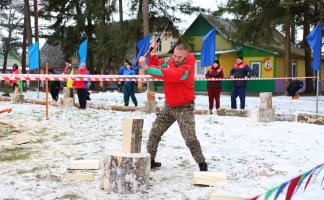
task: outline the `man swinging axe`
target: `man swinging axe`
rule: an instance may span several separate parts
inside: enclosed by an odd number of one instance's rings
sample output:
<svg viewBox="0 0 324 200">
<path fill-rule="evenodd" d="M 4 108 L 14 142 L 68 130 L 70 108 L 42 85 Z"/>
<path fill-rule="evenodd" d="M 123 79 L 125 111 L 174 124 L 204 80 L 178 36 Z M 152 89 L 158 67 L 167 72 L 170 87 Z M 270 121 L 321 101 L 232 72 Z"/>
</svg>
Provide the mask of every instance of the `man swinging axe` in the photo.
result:
<svg viewBox="0 0 324 200">
<path fill-rule="evenodd" d="M 152 75 L 155 78 L 162 79 L 163 81 L 166 101 L 162 111 L 158 113 L 150 132 L 146 150 L 151 154 L 151 168 L 161 167 L 161 163 L 155 162 L 155 158 L 157 153 L 157 149 L 162 136 L 172 124 L 176 121 L 178 122 L 182 136 L 194 159 L 199 166 L 200 171 L 207 171 L 207 165 L 198 140 L 196 136 L 195 127 L 195 120 L 193 112 L 194 110 L 194 101 L 195 97 L 194 92 L 194 73 L 195 59 L 193 55 L 187 51 L 187 47 L 183 44 L 178 44 L 174 50 L 174 55 L 168 59 L 164 59 L 167 63 L 164 68 L 159 66 L 160 63 L 162 67 L 163 59 L 159 59 L 156 63 L 150 62 L 150 66 L 147 65 L 145 56 L 142 56 L 139 60 L 140 66 L 146 70 L 148 74 Z M 151 47 L 151 50 L 158 43 L 154 42 Z"/>
</svg>

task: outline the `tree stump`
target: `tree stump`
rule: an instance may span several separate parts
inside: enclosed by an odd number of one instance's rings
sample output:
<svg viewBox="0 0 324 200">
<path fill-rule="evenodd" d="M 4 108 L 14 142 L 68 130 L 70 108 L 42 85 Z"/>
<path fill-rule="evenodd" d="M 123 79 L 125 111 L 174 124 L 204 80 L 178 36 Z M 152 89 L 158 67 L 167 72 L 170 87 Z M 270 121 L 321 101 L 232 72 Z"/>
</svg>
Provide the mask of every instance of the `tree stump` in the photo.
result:
<svg viewBox="0 0 324 200">
<path fill-rule="evenodd" d="M 123 144 L 122 148 L 124 152 L 129 153 L 139 153 L 141 152 L 142 132 L 144 120 L 142 119 L 124 119 L 123 122 Z"/>
<path fill-rule="evenodd" d="M 271 122 L 275 120 L 275 110 L 276 109 L 272 108 L 272 93 L 270 92 L 262 92 L 264 93 L 260 93 L 260 105 L 258 113 L 258 121 L 261 122 Z"/>
<path fill-rule="evenodd" d="M 105 156 L 104 163 L 104 172 L 102 182 L 103 189 L 108 192 L 113 192 L 123 194 L 127 194 L 147 191 L 149 188 L 149 180 L 151 159 L 149 153 L 127 153 L 120 151 L 114 151 L 109 153 Z"/>
<path fill-rule="evenodd" d="M 154 101 L 146 101 L 145 104 L 144 108 L 144 112 L 148 114 L 153 113 L 157 112 L 156 111 L 156 104 L 158 104 Z"/>
<path fill-rule="evenodd" d="M 11 103 L 16 104 L 20 104 L 24 103 L 24 95 L 23 95 L 19 93 L 13 93 L 11 99 Z"/>
<path fill-rule="evenodd" d="M 155 102 L 155 92 L 149 91 L 147 93 L 147 101 L 151 102 Z"/>
<path fill-rule="evenodd" d="M 64 98 L 63 101 L 63 106 L 65 109 L 75 107 L 75 105 L 74 98 L 68 97 L 69 98 Z"/>
<path fill-rule="evenodd" d="M 265 110 L 271 108 L 272 108 L 272 93 L 270 92 L 263 92 L 261 93 L 260 94 L 260 107 L 258 108 Z"/>
<path fill-rule="evenodd" d="M 144 112 L 150 114 L 148 113 L 152 113 L 156 112 L 156 104 L 157 104 L 155 100 L 155 92 L 152 91 L 148 91 L 147 94 L 147 101 L 145 103 Z"/>
<path fill-rule="evenodd" d="M 64 98 L 63 99 L 63 107 L 66 109 L 70 108 L 75 107 L 75 101 L 73 93 L 73 90 L 69 88 L 65 87 L 63 89 Z"/>
<path fill-rule="evenodd" d="M 64 87 L 63 90 L 64 98 L 74 98 L 73 91 L 73 89 L 66 87 Z"/>
</svg>

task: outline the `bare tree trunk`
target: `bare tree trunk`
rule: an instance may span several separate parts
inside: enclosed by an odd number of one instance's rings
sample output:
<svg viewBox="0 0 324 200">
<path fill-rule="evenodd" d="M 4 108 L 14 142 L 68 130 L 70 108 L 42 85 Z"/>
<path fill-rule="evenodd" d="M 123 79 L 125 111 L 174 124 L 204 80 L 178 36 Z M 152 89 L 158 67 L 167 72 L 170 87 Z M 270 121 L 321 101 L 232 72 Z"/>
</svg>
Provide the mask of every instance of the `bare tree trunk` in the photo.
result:
<svg viewBox="0 0 324 200">
<path fill-rule="evenodd" d="M 311 49 L 306 40 L 307 35 L 310 33 L 310 11 L 309 0 L 305 0 L 304 5 L 304 15 L 303 34 L 303 39 L 305 54 L 305 76 L 313 76 L 313 71 L 311 65 Z M 313 80 L 311 79 L 306 79 L 306 88 L 305 93 L 309 94 L 313 94 L 314 93 L 314 89 Z"/>
<path fill-rule="evenodd" d="M 290 77 L 292 76 L 291 65 L 291 21 L 292 21 L 290 17 L 291 15 L 291 6 L 292 0 L 289 0 L 286 6 L 286 14 L 287 18 L 283 28 L 284 28 L 285 37 L 284 40 L 284 47 L 285 51 L 284 56 L 285 64 L 285 68 L 284 72 L 286 77 Z M 289 78 L 288 80 L 285 80 L 285 84 L 287 87 L 290 82 Z"/>
<path fill-rule="evenodd" d="M 324 9 L 323 11 L 324 7 L 324 0 L 320 0 L 319 2 L 320 12 L 320 22 L 323 23 L 324 21 Z"/>
<path fill-rule="evenodd" d="M 140 0 L 138 6 L 137 21 L 137 26 L 136 35 L 137 37 L 135 38 L 140 39 L 142 36 L 142 23 L 141 23 L 143 19 L 143 11 L 142 13 L 143 6 L 143 2 L 144 1 Z"/>
<path fill-rule="evenodd" d="M 142 9 L 143 13 L 143 35 L 146 36 L 149 32 L 149 1 L 147 0 L 143 0 L 143 5 Z M 141 83 L 140 81 L 138 84 L 138 88 L 141 92 L 142 91 L 144 90 L 143 85 L 142 81 Z M 144 75 L 145 73 L 146 72 L 142 69 L 139 70 L 139 75 Z"/>
<path fill-rule="evenodd" d="M 143 33 L 145 37 L 149 32 L 149 1 L 147 0 L 143 0 Z"/>
<path fill-rule="evenodd" d="M 14 12 L 11 8 L 10 10 L 8 22 L 8 38 L 4 41 L 3 46 L 3 54 L 4 58 L 3 65 L 3 70 L 2 68 L 3 73 L 5 73 L 7 69 L 7 66 L 8 56 L 11 51 L 11 47 L 12 33 L 14 31 L 13 24 L 13 20 L 14 16 L 13 12 Z"/>
<path fill-rule="evenodd" d="M 88 47 L 87 54 L 88 54 L 87 57 L 87 64 L 90 74 L 95 74 L 95 69 L 93 63 L 93 54 L 92 50 Z M 93 30 L 91 18 L 91 14 L 90 13 L 87 17 L 87 27 L 88 31 L 87 33 L 88 39 L 87 37 L 88 41 L 88 46 L 90 46 L 90 44 L 92 41 L 92 36 Z"/>
<path fill-rule="evenodd" d="M 123 24 L 123 5 L 122 0 L 119 0 L 119 11 L 120 23 Z"/>
<path fill-rule="evenodd" d="M 26 56 L 27 40 L 26 42 L 27 38 L 27 31 L 26 22 L 24 19 L 24 25 L 23 36 L 22 51 L 22 73 L 25 74 L 26 72 Z"/>
<path fill-rule="evenodd" d="M 34 0 L 34 10 L 35 26 L 35 41 L 39 41 L 39 35 L 38 20 L 38 1 L 36 0 Z"/>
<path fill-rule="evenodd" d="M 119 0 L 119 13 L 120 23 L 121 39 L 121 50 L 124 55 L 126 54 L 126 48 L 127 50 L 126 46 L 125 31 L 123 16 L 123 5 L 122 0 Z"/>
<path fill-rule="evenodd" d="M 26 25 L 26 30 L 27 40 L 27 44 L 30 45 L 32 44 L 32 33 L 31 24 L 30 13 L 30 9 L 29 0 L 24 0 L 24 18 Z"/>
<path fill-rule="evenodd" d="M 291 26 L 291 43 L 296 44 L 296 20 L 294 16 L 293 19 Z"/>
<path fill-rule="evenodd" d="M 7 63 L 8 55 L 9 53 L 7 49 L 5 48 L 4 52 L 3 53 L 4 58 L 3 65 L 2 73 L 6 73 L 7 67 Z"/>
<path fill-rule="evenodd" d="M 284 45 L 285 49 L 285 58 L 284 56 L 285 62 L 285 75 L 286 77 L 290 77 L 292 76 L 291 69 L 291 47 L 290 30 L 290 25 L 291 24 L 287 23 L 284 25 L 285 39 Z M 289 83 L 289 80 L 286 80 L 286 85 L 290 84 Z"/>
</svg>

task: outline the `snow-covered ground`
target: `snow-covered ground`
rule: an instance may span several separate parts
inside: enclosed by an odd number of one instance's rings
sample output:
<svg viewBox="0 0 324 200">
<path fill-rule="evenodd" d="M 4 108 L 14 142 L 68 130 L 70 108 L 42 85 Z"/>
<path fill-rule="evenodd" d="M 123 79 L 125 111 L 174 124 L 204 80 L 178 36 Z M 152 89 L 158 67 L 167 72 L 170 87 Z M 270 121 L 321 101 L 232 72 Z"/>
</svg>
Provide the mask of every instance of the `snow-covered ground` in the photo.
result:
<svg viewBox="0 0 324 200">
<path fill-rule="evenodd" d="M 220 187 L 200 187 L 192 185 L 192 173 L 198 168 L 191 156 L 182 138 L 176 123 L 166 132 L 159 147 L 158 156 L 162 163 L 162 169 L 153 172 L 149 192 L 142 194 L 125 195 L 109 194 L 99 189 L 102 170 L 77 172 L 95 174 L 96 180 L 92 182 L 78 182 L 68 181 L 64 179 L 70 159 L 102 159 L 106 151 L 120 148 L 122 143 L 121 124 L 122 119 L 128 117 L 144 118 L 143 143 L 141 148 L 145 150 L 149 132 L 156 115 L 137 112 L 122 112 L 92 109 L 82 110 L 77 109 L 63 110 L 63 108 L 49 106 L 49 120 L 45 120 L 45 107 L 40 105 L 13 105 L 8 102 L 0 102 L 0 108 L 13 107 L 13 113 L 0 115 L 0 199 L 10 198 L 25 199 L 62 199 L 66 198 L 87 199 L 208 199 L 210 193 L 217 192 L 252 197 L 265 191 L 315 166 L 324 162 L 324 127 L 319 125 L 291 122 L 258 123 L 256 119 L 256 112 L 259 105 L 259 97 L 247 97 L 247 108 L 253 112 L 250 118 L 222 117 L 215 115 L 196 115 L 196 131 L 204 152 L 210 171 L 221 171 L 227 173 L 229 180 L 228 184 Z M 299 100 L 292 101 L 289 97 L 273 97 L 273 103 L 278 113 L 288 113 L 315 112 L 315 97 L 303 97 Z M 18 153 L 26 152 L 30 155 L 23 160 L 1 162 L 1 155 L 12 150 L 11 140 L 14 135 L 23 132 L 30 134 L 33 142 L 23 145 Z M 299 190 L 292 199 L 299 199 L 324 200 L 324 190 L 319 181 L 312 183 L 306 191 Z M 123 105 L 122 94 L 118 93 L 107 92 L 90 95 L 93 103 L 106 103 L 112 105 Z M 197 96 L 196 103 L 196 109 L 207 109 L 207 96 Z M 221 106 L 229 109 L 230 101 L 230 96 L 221 96 Z M 146 96 L 145 92 L 137 95 L 139 106 L 143 106 Z M 164 94 L 157 94 L 158 104 L 162 106 L 164 99 Z M 319 111 L 324 114 L 324 96 L 320 100 Z M 24 95 L 28 98 L 36 98 L 36 92 L 29 92 Z M 44 98 L 45 94 L 41 93 L 39 98 Z M 324 176 L 323 172 L 319 179 Z"/>
</svg>

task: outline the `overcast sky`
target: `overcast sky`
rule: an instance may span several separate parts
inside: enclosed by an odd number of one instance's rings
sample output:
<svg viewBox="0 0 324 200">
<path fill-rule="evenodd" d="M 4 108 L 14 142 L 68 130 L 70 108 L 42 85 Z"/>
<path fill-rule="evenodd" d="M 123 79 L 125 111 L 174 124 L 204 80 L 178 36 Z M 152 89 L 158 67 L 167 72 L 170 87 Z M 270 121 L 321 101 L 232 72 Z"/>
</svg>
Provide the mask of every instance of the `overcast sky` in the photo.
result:
<svg viewBox="0 0 324 200">
<path fill-rule="evenodd" d="M 196 6 L 198 6 L 202 8 L 213 10 L 217 10 L 217 7 L 222 4 L 224 4 L 228 1 L 224 0 L 192 0 L 193 4 L 191 5 Z M 182 22 L 178 24 L 175 24 L 179 27 L 180 31 L 185 31 L 183 30 L 187 29 L 197 16 L 197 12 L 196 14 L 190 15 L 179 14 L 179 15 L 182 20 Z M 129 5 L 131 0 L 123 0 L 124 12 L 124 17 L 125 19 L 129 19 L 131 17 L 130 14 Z M 115 16 L 115 20 L 118 19 L 119 19 L 119 15 L 117 13 Z"/>
<path fill-rule="evenodd" d="M 217 10 L 218 6 L 226 4 L 227 0 L 192 0 L 193 4 L 193 6 L 198 6 L 202 8 L 213 10 Z M 180 30 L 182 32 L 187 29 L 197 16 L 198 15 L 196 12 L 195 14 L 189 15 L 179 14 L 180 18 L 181 18 L 182 22 L 176 24 Z M 123 0 L 124 14 L 124 19 L 126 20 L 132 18 L 135 16 L 131 16 L 130 8 L 130 4 L 131 0 Z M 44 21 L 45 20 L 41 20 L 39 21 L 39 25 L 43 27 L 48 25 L 48 22 Z M 119 20 L 119 16 L 118 12 L 114 14 L 113 18 L 114 22 Z M 302 38 L 302 33 L 299 31 L 297 35 L 297 40 L 301 40 Z M 41 41 L 40 39 L 40 46 L 41 46 L 46 42 L 43 38 Z M 224 17 L 230 18 L 232 17 L 228 15 Z M 32 20 L 32 25 L 33 23 L 33 18 Z"/>
<path fill-rule="evenodd" d="M 192 0 L 193 4 L 193 6 L 198 6 L 202 8 L 213 10 L 217 10 L 217 7 L 221 4 L 222 4 L 226 3 L 226 0 Z M 199 14 L 195 13 L 197 14 L 189 15 L 179 14 L 179 15 L 182 20 L 183 21 L 177 24 L 176 24 L 180 30 L 181 31 L 183 31 L 187 29 L 197 16 Z M 130 1 L 132 0 L 123 0 L 124 18 L 126 20 L 132 18 L 130 10 Z M 113 18 L 114 22 L 119 20 L 119 16 L 118 12 L 114 14 Z M 43 21 L 45 20 L 39 20 L 40 26 L 46 26 L 47 22 Z M 41 39 L 40 41 L 40 45 L 41 47 L 45 43 L 45 39 Z M 34 23 L 32 18 L 32 24 Z"/>
</svg>

